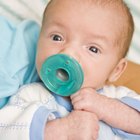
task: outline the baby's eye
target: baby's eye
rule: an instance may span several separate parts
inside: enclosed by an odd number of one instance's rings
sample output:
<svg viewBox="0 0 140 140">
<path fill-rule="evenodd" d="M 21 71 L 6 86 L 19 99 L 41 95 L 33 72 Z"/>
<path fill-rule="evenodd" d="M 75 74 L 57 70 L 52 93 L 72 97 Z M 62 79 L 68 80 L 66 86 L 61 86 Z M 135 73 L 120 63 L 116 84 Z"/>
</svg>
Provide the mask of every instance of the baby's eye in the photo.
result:
<svg viewBox="0 0 140 140">
<path fill-rule="evenodd" d="M 100 51 L 97 47 L 93 46 L 92 46 L 88 49 L 94 53 L 100 53 Z"/>
<path fill-rule="evenodd" d="M 52 40 L 55 41 L 63 41 L 63 38 L 59 35 L 52 35 Z"/>
</svg>

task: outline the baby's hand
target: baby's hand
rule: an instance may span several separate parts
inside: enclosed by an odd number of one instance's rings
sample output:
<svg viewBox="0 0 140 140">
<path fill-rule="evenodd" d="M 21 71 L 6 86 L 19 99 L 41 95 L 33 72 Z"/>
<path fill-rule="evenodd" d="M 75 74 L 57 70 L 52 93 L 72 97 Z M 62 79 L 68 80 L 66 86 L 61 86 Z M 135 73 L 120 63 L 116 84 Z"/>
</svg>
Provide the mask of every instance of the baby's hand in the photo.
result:
<svg viewBox="0 0 140 140">
<path fill-rule="evenodd" d="M 76 110 L 73 111 L 66 117 L 68 121 L 69 126 L 68 131 L 67 131 L 69 135 L 68 139 L 71 140 L 96 140 L 98 136 L 99 126 L 99 121 L 96 115 L 92 113 L 85 111 L 74 111 Z M 64 126 L 66 125 L 65 123 Z"/>
<path fill-rule="evenodd" d="M 103 96 L 96 92 L 97 91 L 91 88 L 85 88 L 83 89 L 82 89 L 76 93 L 72 95 L 71 94 L 71 98 L 72 104 L 75 110 L 82 110 L 91 112 L 96 114 L 100 120 L 100 114 L 103 110 L 103 106 L 104 96 Z"/>
<path fill-rule="evenodd" d="M 48 122 L 45 129 L 45 139 L 43 140 L 55 140 L 59 138 L 59 140 L 96 140 L 98 136 L 99 126 L 99 124 L 97 116 L 92 113 L 84 111 L 77 111 L 73 110 L 68 116 L 62 118 L 53 120 Z"/>
</svg>

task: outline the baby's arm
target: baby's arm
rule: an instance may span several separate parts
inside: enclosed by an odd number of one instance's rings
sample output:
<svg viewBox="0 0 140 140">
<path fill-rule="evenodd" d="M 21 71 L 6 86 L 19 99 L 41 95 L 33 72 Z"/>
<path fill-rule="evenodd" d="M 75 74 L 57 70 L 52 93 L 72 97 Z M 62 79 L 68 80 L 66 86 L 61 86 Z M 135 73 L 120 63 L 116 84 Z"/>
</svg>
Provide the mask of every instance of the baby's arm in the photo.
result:
<svg viewBox="0 0 140 140">
<path fill-rule="evenodd" d="M 112 99 L 114 98 L 107 97 L 98 93 L 93 89 L 89 88 L 85 88 L 75 94 L 71 96 L 73 107 L 74 105 L 74 109 L 79 110 L 84 110 L 95 113 L 98 117 L 100 121 L 101 120 L 105 122 L 111 126 L 115 128 L 117 128 L 127 132 L 140 135 L 140 112 L 127 105 L 126 105 L 117 99 Z M 110 94 L 112 93 L 107 93 Z"/>
<path fill-rule="evenodd" d="M 96 116 L 92 113 L 85 111 L 72 111 L 69 115 L 60 119 L 58 119 L 48 122 L 46 126 L 45 133 L 45 140 L 55 140 L 59 138 L 59 140 L 96 140 L 98 136 L 99 125 L 98 122 L 97 116 Z"/>
</svg>

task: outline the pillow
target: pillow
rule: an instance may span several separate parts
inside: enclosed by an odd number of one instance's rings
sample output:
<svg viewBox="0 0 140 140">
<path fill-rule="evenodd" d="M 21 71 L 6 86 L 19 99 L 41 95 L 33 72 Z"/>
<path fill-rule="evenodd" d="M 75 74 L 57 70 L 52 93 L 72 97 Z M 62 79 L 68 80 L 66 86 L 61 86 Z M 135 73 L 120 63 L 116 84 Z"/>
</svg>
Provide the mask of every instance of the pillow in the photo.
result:
<svg viewBox="0 0 140 140">
<path fill-rule="evenodd" d="M 36 1 L 30 0 L 9 0 L 11 1 L 5 0 L 0 0 L 0 15 L 6 16 L 7 17 L 12 20 L 16 23 L 20 22 L 25 19 L 29 19 L 34 20 L 40 24 L 42 20 L 42 16 L 44 9 L 46 6 L 49 0 L 34 0 Z"/>
<path fill-rule="evenodd" d="M 140 64 L 137 64 L 131 61 L 128 61 L 128 65 L 125 71 L 119 79 L 114 83 L 112 84 L 115 84 L 117 86 L 125 86 L 135 91 L 139 94 L 140 94 Z"/>
</svg>

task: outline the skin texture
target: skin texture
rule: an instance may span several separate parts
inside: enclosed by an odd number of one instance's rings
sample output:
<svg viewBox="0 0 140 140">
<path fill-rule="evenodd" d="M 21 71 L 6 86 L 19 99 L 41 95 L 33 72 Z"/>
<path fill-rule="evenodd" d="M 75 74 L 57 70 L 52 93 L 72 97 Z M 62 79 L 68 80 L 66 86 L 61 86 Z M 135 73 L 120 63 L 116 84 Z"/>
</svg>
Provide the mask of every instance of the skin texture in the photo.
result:
<svg viewBox="0 0 140 140">
<path fill-rule="evenodd" d="M 68 139 L 73 140 L 78 140 L 76 139 L 84 140 L 97 139 L 98 133 L 98 120 L 102 120 L 108 124 L 114 127 L 119 128 L 125 131 L 140 134 L 139 129 L 140 131 L 140 114 L 134 110 L 114 99 L 111 99 L 96 93 L 96 90 L 99 89 L 106 84 L 107 80 L 111 82 L 117 80 L 126 68 L 127 63 L 125 59 L 119 57 L 119 46 L 115 43 L 118 38 L 118 30 L 120 30 L 119 24 L 121 19 L 116 12 L 111 9 L 101 7 L 93 4 L 87 3 L 82 4 L 77 1 L 73 0 L 54 0 L 51 5 L 46 12 L 45 15 L 41 31 L 39 40 L 36 60 L 36 64 L 38 72 L 38 74 L 44 61 L 50 56 L 56 54 L 66 54 L 71 56 L 77 60 L 80 64 L 84 72 L 84 82 L 82 86 L 82 89 L 72 96 L 71 97 L 72 103 L 75 110 L 66 117 L 65 118 L 57 119 L 46 124 L 45 139 L 50 140 L 56 139 L 59 135 L 59 140 L 64 140 Z M 53 136 L 51 132 L 55 129 L 56 130 L 53 134 Z M 114 119 L 114 114 L 117 114 Z"/>
<path fill-rule="evenodd" d="M 98 117 L 98 119 L 103 121 L 112 126 L 115 128 L 118 128 L 130 133 L 136 134 L 140 134 L 140 113 L 133 109 L 128 106 L 127 106 L 115 99 L 109 98 L 105 96 L 98 94 L 95 89 L 89 88 L 84 88 L 75 94 L 71 96 L 72 103 L 74 107 L 75 110 L 82 110 L 95 113 Z M 114 115 L 115 113 L 115 117 Z"/>
<path fill-rule="evenodd" d="M 54 120 L 47 123 L 47 126 L 45 132 L 45 140 L 57 140 L 55 139 L 59 138 L 59 140 L 96 140 L 98 136 L 99 125 L 98 124 L 98 120 L 97 116 L 92 113 L 83 111 L 73 111 L 66 117 L 59 119 Z M 52 133 L 53 131 L 53 135 Z"/>
</svg>

